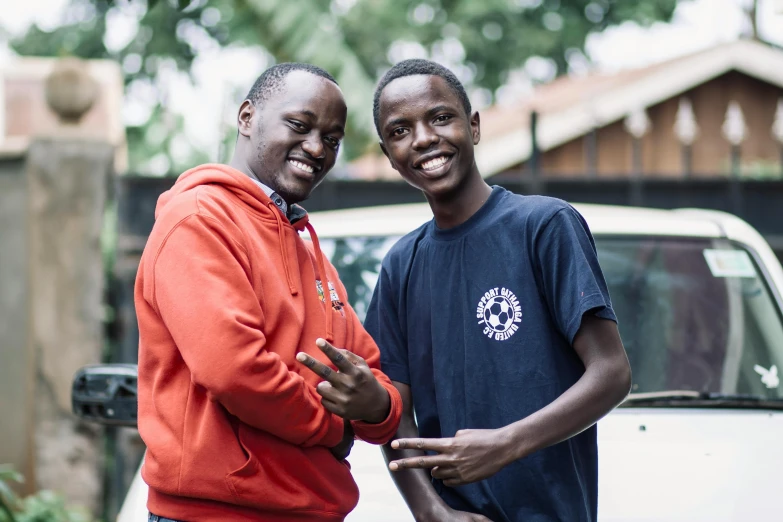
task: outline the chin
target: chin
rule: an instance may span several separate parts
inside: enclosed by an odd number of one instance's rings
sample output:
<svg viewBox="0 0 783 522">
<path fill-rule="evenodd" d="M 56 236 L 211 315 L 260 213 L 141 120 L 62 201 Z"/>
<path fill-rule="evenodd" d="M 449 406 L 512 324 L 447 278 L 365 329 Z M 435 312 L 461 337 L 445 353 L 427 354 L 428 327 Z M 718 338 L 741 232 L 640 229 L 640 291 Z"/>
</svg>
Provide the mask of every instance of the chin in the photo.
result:
<svg viewBox="0 0 783 522">
<path fill-rule="evenodd" d="M 311 190 L 303 191 L 292 191 L 282 190 L 277 193 L 289 204 L 297 204 L 308 199 L 311 193 Z"/>
<path fill-rule="evenodd" d="M 275 191 L 289 204 L 298 203 L 307 199 L 310 195 L 314 187 L 314 185 L 310 183 L 304 183 L 292 182 L 280 184 L 279 189 Z"/>
<path fill-rule="evenodd" d="M 422 191 L 426 195 L 438 199 L 448 196 L 460 186 L 459 179 L 451 173 L 448 173 L 436 179 L 428 179 L 418 175 L 404 177 L 405 181 L 414 187 Z"/>
</svg>

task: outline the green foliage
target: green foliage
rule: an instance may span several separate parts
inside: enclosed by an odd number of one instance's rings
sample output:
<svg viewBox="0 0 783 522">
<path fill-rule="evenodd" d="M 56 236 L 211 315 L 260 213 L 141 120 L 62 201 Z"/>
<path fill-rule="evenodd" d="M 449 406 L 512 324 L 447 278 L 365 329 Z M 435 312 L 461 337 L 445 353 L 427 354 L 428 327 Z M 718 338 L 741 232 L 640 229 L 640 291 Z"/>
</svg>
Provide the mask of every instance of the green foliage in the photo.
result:
<svg viewBox="0 0 783 522">
<path fill-rule="evenodd" d="M 142 85 L 158 86 L 156 82 L 173 67 L 187 73 L 203 46 L 260 46 L 277 61 L 308 61 L 329 70 L 340 83 L 349 105 L 349 124 L 343 152 L 348 160 L 361 154 L 371 147 L 376 148 L 371 112 L 371 98 L 375 82 L 393 59 L 412 54 L 424 55 L 447 62 L 471 88 L 480 88 L 491 97 L 507 80 L 510 72 L 523 68 L 527 59 L 538 56 L 549 61 L 557 73 L 566 72 L 573 57 L 582 58 L 587 37 L 612 25 L 630 21 L 644 25 L 670 18 L 678 0 L 239 0 L 70 0 L 63 26 L 49 33 L 34 27 L 12 43 L 12 48 L 22 55 L 75 55 L 87 58 L 112 58 L 124 64 L 127 88 Z M 157 138 L 161 124 L 170 137 L 182 133 L 181 122 L 173 121 L 168 100 L 159 92 L 149 119 L 143 126 L 128 129 L 131 169 L 137 172 L 152 159 L 165 154 L 172 174 L 209 157 L 191 146 L 191 157 L 177 158 L 168 141 Z M 138 33 L 125 48 L 113 52 L 105 47 L 106 18 L 119 10 L 137 13 Z"/>
<path fill-rule="evenodd" d="M 561 74 L 568 70 L 568 56 L 575 52 L 583 52 L 587 35 L 629 20 L 644 25 L 670 19 L 678 0 L 482 0 L 377 0 L 357 3 L 342 19 L 341 25 L 350 47 L 363 50 L 359 54 L 367 70 L 375 71 L 388 65 L 387 51 L 394 41 L 418 42 L 433 54 L 447 39 L 458 40 L 464 50 L 464 62 L 474 73 L 473 82 L 478 86 L 494 90 L 504 83 L 508 72 L 521 67 L 529 57 L 538 56 L 552 60 Z"/>
<path fill-rule="evenodd" d="M 10 487 L 10 482 L 23 483 L 23 477 L 9 466 L 0 464 L 0 522 L 88 522 L 92 520 L 90 516 L 81 511 L 66 508 L 62 497 L 50 491 L 43 490 L 24 498 L 19 498 Z"/>
</svg>

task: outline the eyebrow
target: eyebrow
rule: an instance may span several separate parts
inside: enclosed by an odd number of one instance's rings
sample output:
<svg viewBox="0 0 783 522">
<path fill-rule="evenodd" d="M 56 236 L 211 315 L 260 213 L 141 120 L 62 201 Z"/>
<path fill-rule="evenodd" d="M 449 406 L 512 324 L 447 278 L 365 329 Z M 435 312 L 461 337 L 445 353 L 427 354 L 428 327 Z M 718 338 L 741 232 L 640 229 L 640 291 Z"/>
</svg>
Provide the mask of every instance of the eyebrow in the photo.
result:
<svg viewBox="0 0 783 522">
<path fill-rule="evenodd" d="M 430 109 L 426 112 L 427 117 L 430 117 L 437 113 L 444 111 L 455 112 L 454 108 L 448 105 L 441 104 L 434 107 Z M 390 127 L 401 124 L 407 123 L 408 119 L 400 117 L 401 118 L 396 118 L 388 122 L 384 127 L 385 130 L 389 130 Z"/>
<path fill-rule="evenodd" d="M 432 108 L 427 111 L 427 116 L 431 116 L 439 112 L 445 111 L 449 111 L 454 112 L 454 108 L 450 106 L 441 104 Z"/>
<path fill-rule="evenodd" d="M 384 127 L 385 130 L 387 130 L 391 127 L 401 124 L 407 123 L 409 121 L 405 118 L 400 117 L 392 120 L 386 123 Z"/>
</svg>

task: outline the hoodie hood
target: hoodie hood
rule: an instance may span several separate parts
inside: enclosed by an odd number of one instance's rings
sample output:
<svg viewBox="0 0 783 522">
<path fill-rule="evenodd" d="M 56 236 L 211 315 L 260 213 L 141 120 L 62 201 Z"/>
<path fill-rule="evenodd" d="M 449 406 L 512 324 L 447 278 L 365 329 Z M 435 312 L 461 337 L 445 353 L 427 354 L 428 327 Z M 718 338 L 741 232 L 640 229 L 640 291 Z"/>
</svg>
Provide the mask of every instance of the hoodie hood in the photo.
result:
<svg viewBox="0 0 783 522">
<path fill-rule="evenodd" d="M 172 188 L 161 195 L 157 202 L 155 214 L 156 220 L 162 210 L 177 195 L 204 185 L 217 184 L 230 191 L 252 209 L 263 214 L 267 214 L 271 211 L 276 214 L 280 214 L 275 205 L 257 183 L 244 173 L 230 166 L 221 164 L 204 164 L 189 170 L 180 175 Z M 294 228 L 300 231 L 305 229 L 307 213 L 303 208 L 297 205 L 290 205 L 291 213 L 295 217 Z"/>
</svg>

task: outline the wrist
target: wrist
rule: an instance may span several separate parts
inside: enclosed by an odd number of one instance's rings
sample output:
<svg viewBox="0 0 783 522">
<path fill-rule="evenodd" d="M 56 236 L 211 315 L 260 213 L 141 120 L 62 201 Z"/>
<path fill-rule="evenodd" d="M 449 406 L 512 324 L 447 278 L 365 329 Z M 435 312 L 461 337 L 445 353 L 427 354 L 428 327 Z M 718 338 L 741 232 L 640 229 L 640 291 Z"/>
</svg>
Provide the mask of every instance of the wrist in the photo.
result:
<svg viewBox="0 0 783 522">
<path fill-rule="evenodd" d="M 525 430 L 523 425 L 516 423 L 496 430 L 496 444 L 500 449 L 504 466 L 528 456 L 532 451 L 528 443 L 528 439 L 524 434 L 530 430 Z"/>
<path fill-rule="evenodd" d="M 379 384 L 382 392 L 377 402 L 378 408 L 366 419 L 363 420 L 369 424 L 379 424 L 388 418 L 391 410 L 391 399 L 388 390 Z"/>
</svg>

